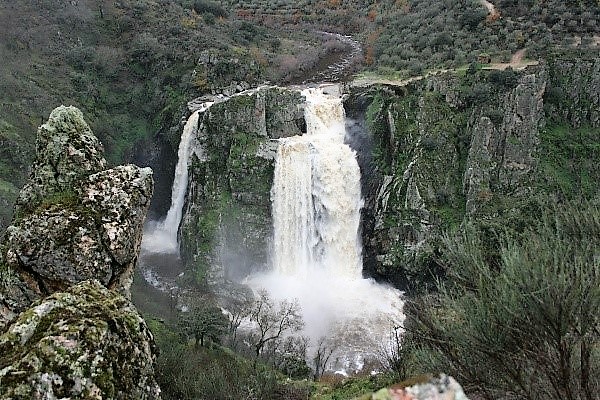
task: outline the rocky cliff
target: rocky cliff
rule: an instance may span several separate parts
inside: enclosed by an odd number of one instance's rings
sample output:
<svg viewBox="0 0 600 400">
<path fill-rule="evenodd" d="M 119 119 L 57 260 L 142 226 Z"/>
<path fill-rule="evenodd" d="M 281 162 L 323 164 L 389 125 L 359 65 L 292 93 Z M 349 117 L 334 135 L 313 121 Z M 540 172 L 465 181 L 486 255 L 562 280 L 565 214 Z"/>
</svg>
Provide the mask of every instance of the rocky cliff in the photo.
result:
<svg viewBox="0 0 600 400">
<path fill-rule="evenodd" d="M 345 105 L 348 122 L 348 140 L 357 152 L 361 168 L 364 205 L 362 223 L 364 269 L 367 274 L 389 280 L 402 288 L 423 290 L 436 276 L 443 274 L 444 261 L 440 249 L 444 235 L 462 228 L 467 220 L 477 224 L 486 232 L 502 226 L 520 230 L 533 218 L 540 203 L 579 196 L 586 198 L 597 196 L 600 171 L 593 160 L 598 157 L 597 144 L 599 140 L 597 73 L 599 61 L 593 57 L 576 61 L 567 55 L 557 55 L 547 62 L 521 70 L 469 70 L 433 75 L 408 83 L 358 87 L 348 86 Z M 270 195 L 276 144 L 271 139 L 303 132 L 302 99 L 298 92 L 276 88 L 265 88 L 215 104 L 199 121 L 198 146 L 191 169 L 187 206 L 181 231 L 183 252 L 198 281 L 216 282 L 245 275 L 253 268 L 260 268 L 268 262 L 268 240 L 271 236 Z"/>
<path fill-rule="evenodd" d="M 598 60 L 567 61 L 558 58 L 522 71 L 484 71 L 468 70 L 464 75 L 451 73 L 429 77 L 403 86 L 385 85 L 353 90 L 347 103 L 349 109 L 361 105 L 366 117 L 373 157 L 370 169 L 363 168 L 365 207 L 363 214 L 363 236 L 365 268 L 370 274 L 384 277 L 407 289 L 423 290 L 434 277 L 443 273 L 444 258 L 439 249 L 445 233 L 461 228 L 467 220 L 476 224 L 485 232 L 500 227 L 519 230 L 533 218 L 539 203 L 572 196 L 597 197 L 599 172 L 593 162 L 600 137 L 597 121 L 598 99 L 596 88 Z M 570 90 L 564 105 L 556 102 L 551 95 Z"/>
<path fill-rule="evenodd" d="M 19 194 L 13 221 L 7 230 L 2 245 L 2 262 L 0 266 L 0 333 L 0 398 L 7 398 L 121 398 L 126 399 L 157 398 L 159 391 L 153 377 L 154 347 L 152 337 L 143 321 L 129 300 L 129 289 L 141 242 L 142 227 L 153 190 L 152 170 L 131 165 L 107 169 L 102 146 L 91 131 L 79 110 L 73 107 L 59 107 L 52 112 L 48 121 L 38 129 L 36 160 L 29 180 Z"/>
<path fill-rule="evenodd" d="M 181 227 L 182 248 L 188 267 L 194 271 L 197 282 L 217 283 L 242 277 L 254 268 L 260 268 L 268 263 L 268 243 L 272 229 L 270 206 L 270 191 L 273 179 L 274 160 L 277 144 L 273 139 L 301 134 L 304 129 L 303 100 L 299 92 L 280 88 L 270 87 L 252 91 L 213 105 L 199 120 L 196 149 L 192 158 L 189 179 L 187 203 Z"/>
</svg>

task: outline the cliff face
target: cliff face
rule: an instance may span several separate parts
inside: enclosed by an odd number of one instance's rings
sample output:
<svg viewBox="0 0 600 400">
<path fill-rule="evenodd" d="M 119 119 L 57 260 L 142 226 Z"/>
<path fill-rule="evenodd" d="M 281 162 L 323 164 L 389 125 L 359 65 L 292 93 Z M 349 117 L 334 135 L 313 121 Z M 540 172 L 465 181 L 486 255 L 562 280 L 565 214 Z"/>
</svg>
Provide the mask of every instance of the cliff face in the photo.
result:
<svg viewBox="0 0 600 400">
<path fill-rule="evenodd" d="M 349 86 L 345 102 L 346 114 L 351 118 L 348 141 L 357 151 L 361 168 L 364 205 L 362 225 L 363 256 L 365 273 L 389 280 L 404 288 L 421 290 L 432 282 L 433 277 L 443 273 L 443 256 L 440 251 L 444 233 L 461 229 L 467 221 L 492 229 L 501 225 L 519 230 L 534 216 L 540 202 L 576 197 L 591 198 L 598 195 L 599 168 L 593 161 L 598 155 L 598 58 L 575 61 L 570 57 L 558 57 L 521 71 L 470 70 L 431 76 L 403 85 L 374 85 L 364 88 Z M 184 255 L 199 281 L 217 282 L 247 274 L 249 269 L 268 264 L 268 240 L 271 236 L 270 195 L 276 144 L 269 139 L 298 134 L 303 131 L 302 98 L 297 92 L 271 88 L 236 97 L 215 105 L 200 119 L 198 147 L 191 169 L 187 206 L 181 231 Z M 556 93 L 564 93 L 566 97 L 556 100 Z"/>
<path fill-rule="evenodd" d="M 577 54 L 576 56 L 568 57 L 559 55 L 549 61 L 550 77 L 546 99 L 546 110 L 549 118 L 556 120 L 562 120 L 568 123 L 572 128 L 579 128 L 583 126 L 600 127 L 600 57 L 592 55 Z"/>
<path fill-rule="evenodd" d="M 422 289 L 437 275 L 443 273 L 443 256 L 439 251 L 444 232 L 460 229 L 467 220 L 484 227 L 503 226 L 516 230 L 534 217 L 537 202 L 576 196 L 591 197 L 598 195 L 598 169 L 592 162 L 600 135 L 597 123 L 598 98 L 597 81 L 598 59 L 577 62 L 558 59 L 523 71 L 467 71 L 465 75 L 449 74 L 429 77 L 402 87 L 384 86 L 355 90 L 347 103 L 349 108 L 362 103 L 373 148 L 372 170 L 363 174 L 365 203 L 363 214 L 363 240 L 366 271 L 371 274 L 389 279 L 408 289 Z M 567 89 L 571 92 L 563 102 L 556 102 L 550 95 Z"/>
<path fill-rule="evenodd" d="M 0 398 L 89 398 L 96 396 L 107 398 L 156 398 L 160 390 L 153 379 L 154 345 L 147 327 L 129 300 L 129 289 L 141 242 L 142 227 L 153 190 L 152 170 L 131 165 L 107 169 L 102 147 L 84 120 L 80 111 L 73 107 L 59 107 L 53 111 L 48 121 L 38 131 L 36 160 L 29 180 L 19 195 L 14 218 L 3 239 L 0 269 L 0 333 Z"/>
<path fill-rule="evenodd" d="M 249 94 L 236 96 L 214 105 L 200 118 L 196 149 L 190 168 L 187 203 L 181 227 L 182 249 L 188 266 L 194 271 L 197 281 L 214 284 L 246 275 L 251 269 L 266 265 L 269 240 L 272 228 L 270 206 L 270 191 L 273 179 L 274 160 L 277 144 L 273 139 L 301 134 L 303 129 L 303 100 L 298 92 L 279 88 L 263 88 Z"/>
</svg>

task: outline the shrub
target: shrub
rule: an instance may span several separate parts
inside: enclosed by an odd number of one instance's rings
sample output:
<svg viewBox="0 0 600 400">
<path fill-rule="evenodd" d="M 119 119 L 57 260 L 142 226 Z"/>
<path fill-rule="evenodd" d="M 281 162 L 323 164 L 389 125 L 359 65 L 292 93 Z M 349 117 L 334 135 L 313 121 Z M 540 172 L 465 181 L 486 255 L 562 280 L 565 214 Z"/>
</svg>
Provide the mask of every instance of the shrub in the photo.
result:
<svg viewBox="0 0 600 400">
<path fill-rule="evenodd" d="M 211 14 L 215 17 L 219 17 L 228 18 L 228 12 L 219 4 L 211 1 L 205 0 L 196 0 L 193 5 L 193 9 L 199 14 Z"/>
<path fill-rule="evenodd" d="M 563 210 L 549 209 L 537 227 L 525 231 L 519 238 L 500 232 L 498 236 L 498 253 L 491 252 L 476 230 L 470 227 L 462 236 L 445 239 L 449 281 L 438 286 L 439 293 L 418 299 L 408 308 L 410 333 L 405 347 L 411 349 L 405 356 L 407 363 L 427 365 L 429 370 L 446 370 L 485 399 L 499 398 L 592 400 L 600 388 L 600 208 L 596 205 L 567 205 Z"/>
</svg>

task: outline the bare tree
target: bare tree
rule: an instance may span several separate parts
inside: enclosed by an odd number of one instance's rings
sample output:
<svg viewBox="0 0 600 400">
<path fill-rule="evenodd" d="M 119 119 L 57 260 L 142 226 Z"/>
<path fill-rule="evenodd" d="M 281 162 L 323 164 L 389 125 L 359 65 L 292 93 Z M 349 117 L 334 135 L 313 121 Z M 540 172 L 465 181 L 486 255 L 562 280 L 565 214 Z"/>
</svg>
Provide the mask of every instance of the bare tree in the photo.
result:
<svg viewBox="0 0 600 400">
<path fill-rule="evenodd" d="M 316 382 L 324 373 L 327 369 L 327 365 L 332 355 L 335 351 L 337 349 L 337 345 L 333 343 L 327 341 L 326 337 L 321 337 L 318 342 L 318 345 L 313 358 L 313 363 L 314 371 L 313 378 Z"/>
<path fill-rule="evenodd" d="M 266 345 L 270 344 L 282 338 L 285 333 L 290 332 L 296 332 L 302 329 L 304 325 L 300 315 L 300 309 L 297 302 L 281 301 L 277 307 L 270 298 L 265 290 L 261 290 L 250 311 L 249 316 L 250 320 L 256 324 L 257 328 L 252 337 L 252 342 L 256 357 L 260 356 Z"/>
<path fill-rule="evenodd" d="M 394 325 L 390 335 L 390 341 L 381 345 L 379 356 L 379 360 L 384 368 L 390 371 L 392 371 L 398 374 L 402 377 L 406 376 L 406 365 L 404 358 L 405 350 L 402 346 L 402 334 L 404 330 L 403 326 Z"/>
<path fill-rule="evenodd" d="M 229 346 L 235 349 L 238 347 L 238 330 L 242 322 L 249 316 L 252 306 L 252 302 L 243 300 L 235 301 L 227 306 L 229 324 L 228 322 L 228 332 Z"/>
</svg>

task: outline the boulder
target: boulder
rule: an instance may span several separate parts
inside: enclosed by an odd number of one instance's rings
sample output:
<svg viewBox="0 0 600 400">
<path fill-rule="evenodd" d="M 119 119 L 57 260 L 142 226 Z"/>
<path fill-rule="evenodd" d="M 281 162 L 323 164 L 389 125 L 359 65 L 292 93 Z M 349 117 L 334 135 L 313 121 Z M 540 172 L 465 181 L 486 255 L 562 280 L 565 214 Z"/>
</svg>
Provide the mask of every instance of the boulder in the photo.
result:
<svg viewBox="0 0 600 400">
<path fill-rule="evenodd" d="M 130 301 L 115 291 L 108 290 L 98 280 L 90 280 L 74 286 L 64 292 L 56 293 L 34 304 L 9 325 L 7 329 L 0 337 L 0 399 L 133 399 L 156 399 L 160 397 L 160 390 L 154 378 L 155 347 L 152 336 L 146 324 Z"/>
<path fill-rule="evenodd" d="M 414 384 L 415 385 L 407 386 L 401 384 L 387 388 L 382 389 L 377 392 L 363 396 L 355 400 L 468 400 L 461 387 L 453 378 L 443 374 L 438 377 L 431 378 L 423 382 Z"/>
</svg>

